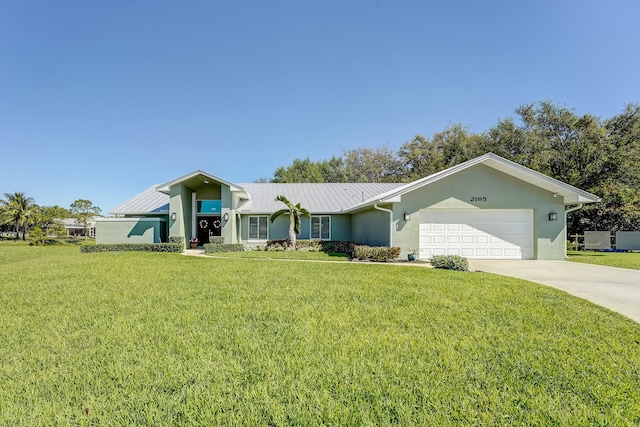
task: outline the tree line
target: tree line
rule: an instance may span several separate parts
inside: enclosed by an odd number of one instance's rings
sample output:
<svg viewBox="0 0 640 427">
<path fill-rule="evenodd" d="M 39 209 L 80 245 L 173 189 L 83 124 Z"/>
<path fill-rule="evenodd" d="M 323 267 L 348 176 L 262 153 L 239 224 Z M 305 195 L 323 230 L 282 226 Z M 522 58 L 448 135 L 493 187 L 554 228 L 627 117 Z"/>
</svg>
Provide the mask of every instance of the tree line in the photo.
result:
<svg viewBox="0 0 640 427">
<path fill-rule="evenodd" d="M 92 217 L 101 214 L 101 209 L 88 200 L 84 199 L 79 199 L 73 202 L 68 209 L 58 206 L 40 206 L 36 204 L 34 199 L 22 192 L 4 193 L 5 198 L 0 200 L 0 232 L 14 232 L 16 241 L 22 233 L 22 241 L 26 240 L 27 233 L 32 241 L 44 243 L 46 236 L 65 237 L 67 233 L 62 220 L 68 218 L 74 218 L 84 227 L 86 240 L 89 223 Z"/>
<path fill-rule="evenodd" d="M 452 124 L 429 138 L 418 134 L 395 151 L 387 147 L 344 149 L 342 155 L 325 160 L 295 159 L 290 165 L 277 168 L 272 178 L 261 180 L 275 183 L 302 182 L 410 182 L 490 152 L 594 194 L 602 199 L 601 203 L 587 205 L 570 216 L 568 225 L 570 233 L 580 233 L 586 230 L 640 230 L 640 104 L 628 104 L 619 115 L 603 119 L 590 114 L 578 115 L 570 108 L 556 105 L 550 101 L 520 105 L 515 111 L 516 116 L 499 120 L 495 126 L 482 133 L 471 133 L 462 123 Z"/>
</svg>

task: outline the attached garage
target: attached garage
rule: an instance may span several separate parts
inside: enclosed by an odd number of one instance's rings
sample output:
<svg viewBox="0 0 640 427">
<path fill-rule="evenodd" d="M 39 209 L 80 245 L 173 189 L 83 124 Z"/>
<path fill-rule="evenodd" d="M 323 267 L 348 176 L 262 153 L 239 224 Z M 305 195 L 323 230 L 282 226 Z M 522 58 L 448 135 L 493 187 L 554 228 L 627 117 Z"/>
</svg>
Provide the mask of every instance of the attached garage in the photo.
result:
<svg viewBox="0 0 640 427">
<path fill-rule="evenodd" d="M 420 212 L 419 242 L 420 246 L 419 257 L 425 259 L 435 255 L 458 255 L 468 258 L 493 259 L 533 259 L 533 211 L 529 209 L 517 209 L 455 210 L 427 209 Z"/>
</svg>

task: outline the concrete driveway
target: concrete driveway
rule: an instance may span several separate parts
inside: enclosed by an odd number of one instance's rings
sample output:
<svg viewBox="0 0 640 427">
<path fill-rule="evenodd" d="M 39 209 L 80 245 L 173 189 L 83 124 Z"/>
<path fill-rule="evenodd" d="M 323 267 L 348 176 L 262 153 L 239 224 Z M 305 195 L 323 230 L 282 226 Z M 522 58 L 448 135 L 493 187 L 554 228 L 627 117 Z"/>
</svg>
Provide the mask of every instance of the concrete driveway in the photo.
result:
<svg viewBox="0 0 640 427">
<path fill-rule="evenodd" d="M 497 260 L 469 260 L 470 270 L 478 271 L 519 278 L 554 287 L 622 314 L 640 323 L 640 270 L 634 270 L 602 266 L 566 261 Z"/>
</svg>

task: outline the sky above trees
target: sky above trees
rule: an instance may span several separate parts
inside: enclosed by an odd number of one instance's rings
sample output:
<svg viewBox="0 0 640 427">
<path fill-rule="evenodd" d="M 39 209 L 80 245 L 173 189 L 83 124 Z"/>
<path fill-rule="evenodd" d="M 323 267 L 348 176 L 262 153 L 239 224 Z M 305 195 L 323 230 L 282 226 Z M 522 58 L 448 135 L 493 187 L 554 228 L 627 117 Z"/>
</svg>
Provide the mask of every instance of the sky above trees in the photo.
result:
<svg viewBox="0 0 640 427">
<path fill-rule="evenodd" d="M 40 204 L 67 206 L 75 199 L 90 199 L 105 212 L 142 190 L 200 169 L 234 182 L 248 182 L 273 175 L 275 170 L 297 158 L 328 159 L 348 149 L 384 146 L 396 150 L 418 133 L 429 138 L 454 123 L 463 123 L 470 132 L 482 133 L 508 117 L 515 117 L 519 105 L 548 100 L 575 110 L 576 114 L 609 118 L 621 113 L 626 104 L 640 102 L 640 4 L 637 0 L 512 2 L 337 1 L 319 2 L 270 1 L 223 2 L 117 1 L 104 2 L 27 0 L 0 3 L 0 145 L 2 152 L 0 192 L 24 192 Z"/>
</svg>

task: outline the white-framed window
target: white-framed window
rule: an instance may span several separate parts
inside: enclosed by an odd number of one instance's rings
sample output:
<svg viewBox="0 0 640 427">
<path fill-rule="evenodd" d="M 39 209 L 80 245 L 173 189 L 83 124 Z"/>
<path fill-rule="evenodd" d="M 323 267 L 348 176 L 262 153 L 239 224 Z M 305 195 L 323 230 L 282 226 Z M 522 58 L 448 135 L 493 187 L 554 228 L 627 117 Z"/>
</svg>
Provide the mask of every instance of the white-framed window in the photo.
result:
<svg viewBox="0 0 640 427">
<path fill-rule="evenodd" d="M 251 216 L 248 218 L 249 222 L 249 231 L 248 240 L 268 240 L 268 230 L 269 216 Z"/>
<path fill-rule="evenodd" d="M 326 240 L 330 240 L 330 216 L 326 215 L 327 216 L 311 216 L 311 239 Z"/>
</svg>

